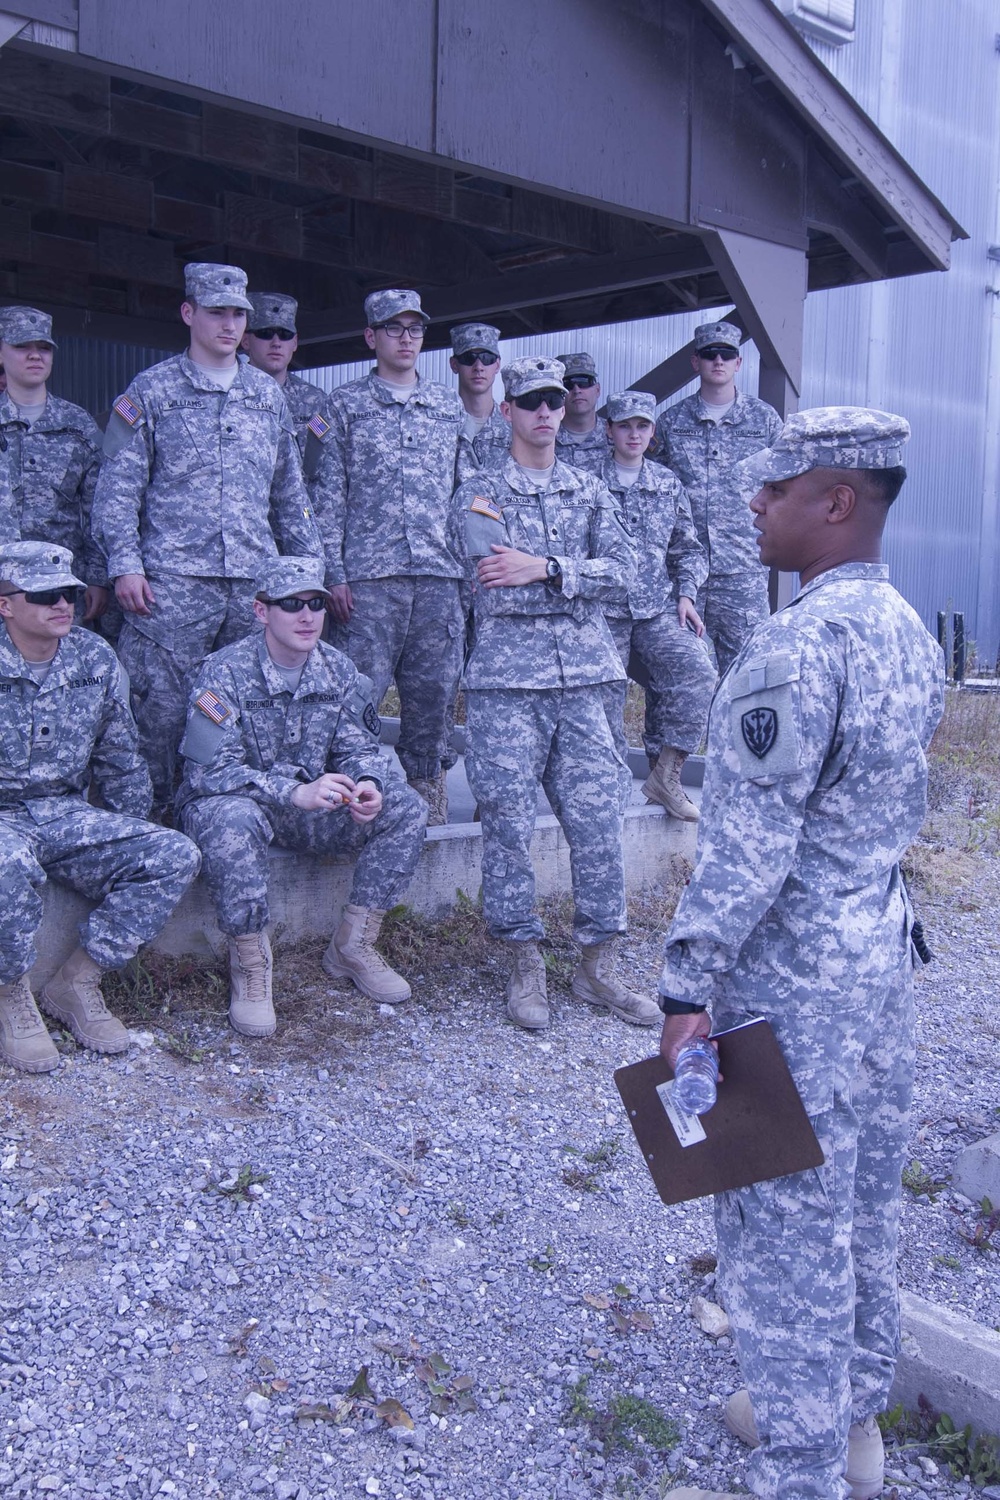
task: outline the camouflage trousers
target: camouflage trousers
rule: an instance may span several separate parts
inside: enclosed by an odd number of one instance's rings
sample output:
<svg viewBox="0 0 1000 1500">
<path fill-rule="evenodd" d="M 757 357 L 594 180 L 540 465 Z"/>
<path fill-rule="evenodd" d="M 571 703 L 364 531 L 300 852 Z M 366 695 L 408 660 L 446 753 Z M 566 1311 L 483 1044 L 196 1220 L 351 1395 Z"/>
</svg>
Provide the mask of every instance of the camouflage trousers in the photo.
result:
<svg viewBox="0 0 1000 1500">
<path fill-rule="evenodd" d="M 561 689 L 498 689 L 466 691 L 468 781 L 479 806 L 483 838 L 482 883 L 484 913 L 491 935 L 514 941 L 535 941 L 544 935 L 535 906 L 535 881 L 530 852 L 540 785 L 544 790 L 569 844 L 571 880 L 575 907 L 574 932 L 580 944 L 596 944 L 627 930 L 620 804 L 621 764 L 606 717 L 600 685 Z"/>
<path fill-rule="evenodd" d="M 354 905 L 384 910 L 400 902 L 417 866 L 423 844 L 428 811 L 427 803 L 402 781 L 388 781 L 383 789 L 383 808 L 372 824 L 356 824 L 345 809 L 306 812 L 293 807 L 265 808 L 249 796 L 228 795 L 200 798 L 187 803 L 181 811 L 181 825 L 202 850 L 203 875 L 214 902 L 220 927 L 229 937 L 262 931 L 268 924 L 268 848 L 272 844 L 318 855 L 356 860 L 350 900 Z"/>
<path fill-rule="evenodd" d="M 715 1201 L 720 1273 L 741 1369 L 750 1393 L 761 1445 L 749 1459 L 748 1481 L 753 1492 L 770 1500 L 839 1500 L 848 1493 L 844 1479 L 849 1425 L 885 1410 L 899 1345 L 896 1251 L 915 1057 L 912 972 L 909 955 L 865 1005 L 852 996 L 789 1017 L 770 1012 L 766 1001 L 751 1008 L 767 1015 L 779 1038 L 826 1158 L 823 1167 L 719 1195 Z M 714 1016 L 720 1028 L 747 1018 L 741 1014 Z"/>
<path fill-rule="evenodd" d="M 715 651 L 720 677 L 726 672 L 757 624 L 766 619 L 770 612 L 767 569 L 760 567 L 750 572 L 726 576 L 710 576 L 705 586 L 699 592 L 696 606 Z"/>
<path fill-rule="evenodd" d="M 647 620 L 608 618 L 608 623 L 625 670 L 645 687 L 646 706 L 643 742 L 647 755 L 654 761 L 665 746 L 689 753 L 697 751 L 703 739 L 717 676 L 704 642 L 680 624 L 674 607 L 660 615 Z M 624 723 L 627 683 L 606 683 L 602 689 L 616 745 L 623 759 L 627 757 L 627 740 Z"/>
<path fill-rule="evenodd" d="M 198 848 L 182 834 L 139 819 L 89 807 L 82 798 L 67 798 L 68 811 L 45 822 L 36 822 L 26 810 L 4 809 L 0 814 L 0 982 L 6 983 L 31 970 L 37 957 L 33 939 L 43 916 L 40 889 L 49 877 L 100 903 L 80 929 L 80 943 L 102 969 L 117 969 L 135 955 L 141 945 L 156 935 L 199 870 Z"/>
<path fill-rule="evenodd" d="M 337 630 L 333 643 L 348 654 L 360 672 L 368 676 L 374 684 L 373 699 L 377 707 L 393 679 L 400 699 L 400 731 L 396 752 L 408 778 L 435 778 L 448 755 L 449 715 L 457 689 L 464 646 L 464 625 L 457 580 L 423 576 L 368 580 L 351 584 L 354 606 L 349 624 Z"/>
<path fill-rule="evenodd" d="M 243 638 L 257 626 L 253 614 L 254 581 L 162 574 L 148 577 L 156 599 L 149 618 L 126 612 L 117 645 L 119 658 L 129 675 L 133 708 L 138 726 L 140 750 L 148 764 L 153 785 L 155 807 L 168 806 L 173 796 L 177 750 L 185 728 L 191 675 L 209 653 Z"/>
</svg>

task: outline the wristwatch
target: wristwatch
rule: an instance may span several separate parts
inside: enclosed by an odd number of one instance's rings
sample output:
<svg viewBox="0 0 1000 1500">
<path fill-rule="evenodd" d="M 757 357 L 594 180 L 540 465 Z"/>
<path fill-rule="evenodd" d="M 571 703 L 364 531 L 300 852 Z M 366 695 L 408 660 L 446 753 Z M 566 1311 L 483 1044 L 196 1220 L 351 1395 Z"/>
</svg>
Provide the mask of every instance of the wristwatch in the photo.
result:
<svg viewBox="0 0 1000 1500">
<path fill-rule="evenodd" d="M 560 563 L 553 556 L 546 559 L 546 582 L 559 587 L 562 577 Z"/>
</svg>

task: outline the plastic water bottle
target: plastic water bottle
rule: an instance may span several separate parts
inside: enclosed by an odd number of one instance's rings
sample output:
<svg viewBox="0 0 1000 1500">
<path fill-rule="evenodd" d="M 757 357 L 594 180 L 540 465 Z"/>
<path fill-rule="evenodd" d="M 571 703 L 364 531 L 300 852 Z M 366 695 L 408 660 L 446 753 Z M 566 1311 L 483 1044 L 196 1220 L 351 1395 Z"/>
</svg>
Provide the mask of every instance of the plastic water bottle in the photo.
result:
<svg viewBox="0 0 1000 1500">
<path fill-rule="evenodd" d="M 706 1038 L 700 1038 L 683 1047 L 678 1055 L 674 1073 L 674 1086 L 672 1096 L 677 1106 L 687 1114 L 703 1115 L 715 1105 L 717 1096 L 718 1058 L 714 1047 Z"/>
</svg>

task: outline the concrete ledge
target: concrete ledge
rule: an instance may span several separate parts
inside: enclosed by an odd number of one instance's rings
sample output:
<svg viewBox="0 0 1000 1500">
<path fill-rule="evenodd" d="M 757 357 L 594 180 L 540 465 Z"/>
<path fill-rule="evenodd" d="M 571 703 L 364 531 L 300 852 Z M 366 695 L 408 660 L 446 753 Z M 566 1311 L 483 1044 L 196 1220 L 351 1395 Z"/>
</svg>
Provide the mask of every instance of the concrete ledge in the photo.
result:
<svg viewBox="0 0 1000 1500">
<path fill-rule="evenodd" d="M 269 895 L 273 935 L 279 943 L 329 935 L 349 897 L 353 863 L 278 849 L 272 851 Z M 481 887 L 481 831 L 478 824 L 457 824 L 429 829 L 418 868 L 405 899 L 415 911 L 430 917 L 440 917 L 454 906 L 459 891 L 475 898 Z M 657 806 L 629 808 L 623 824 L 627 891 L 634 894 L 670 880 L 672 860 L 680 854 L 693 862 L 697 825 L 671 819 Z M 39 957 L 31 978 L 36 991 L 77 946 L 79 926 L 95 904 L 52 881 L 44 889 L 44 918 L 37 939 Z M 186 894 L 152 948 L 171 955 L 208 956 L 225 952 L 226 943 L 215 921 L 214 909 L 200 879 Z M 531 850 L 540 898 L 570 891 L 569 847 L 555 816 L 548 815 L 537 818 Z"/>
<path fill-rule="evenodd" d="M 901 1296 L 902 1346 L 888 1407 L 901 1403 L 908 1409 L 916 1410 L 921 1394 L 939 1411 L 948 1414 L 959 1428 L 970 1422 L 975 1434 L 1000 1435 L 1000 1334 L 915 1295 L 903 1292 Z"/>
<path fill-rule="evenodd" d="M 1000 1208 L 1000 1131 L 966 1147 L 959 1155 L 952 1174 L 951 1187 L 978 1204 L 984 1197 L 989 1199 L 994 1208 Z"/>
</svg>

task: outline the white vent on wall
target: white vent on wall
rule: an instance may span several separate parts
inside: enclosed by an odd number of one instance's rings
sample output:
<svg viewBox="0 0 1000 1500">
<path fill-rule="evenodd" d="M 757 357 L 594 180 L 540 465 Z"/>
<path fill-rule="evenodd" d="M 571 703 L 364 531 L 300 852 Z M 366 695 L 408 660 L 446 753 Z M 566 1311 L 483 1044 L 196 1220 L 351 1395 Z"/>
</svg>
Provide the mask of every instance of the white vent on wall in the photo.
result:
<svg viewBox="0 0 1000 1500">
<path fill-rule="evenodd" d="M 855 0 L 776 0 L 779 9 L 803 32 L 835 45 L 841 45 L 854 41 L 855 27 Z"/>
</svg>

